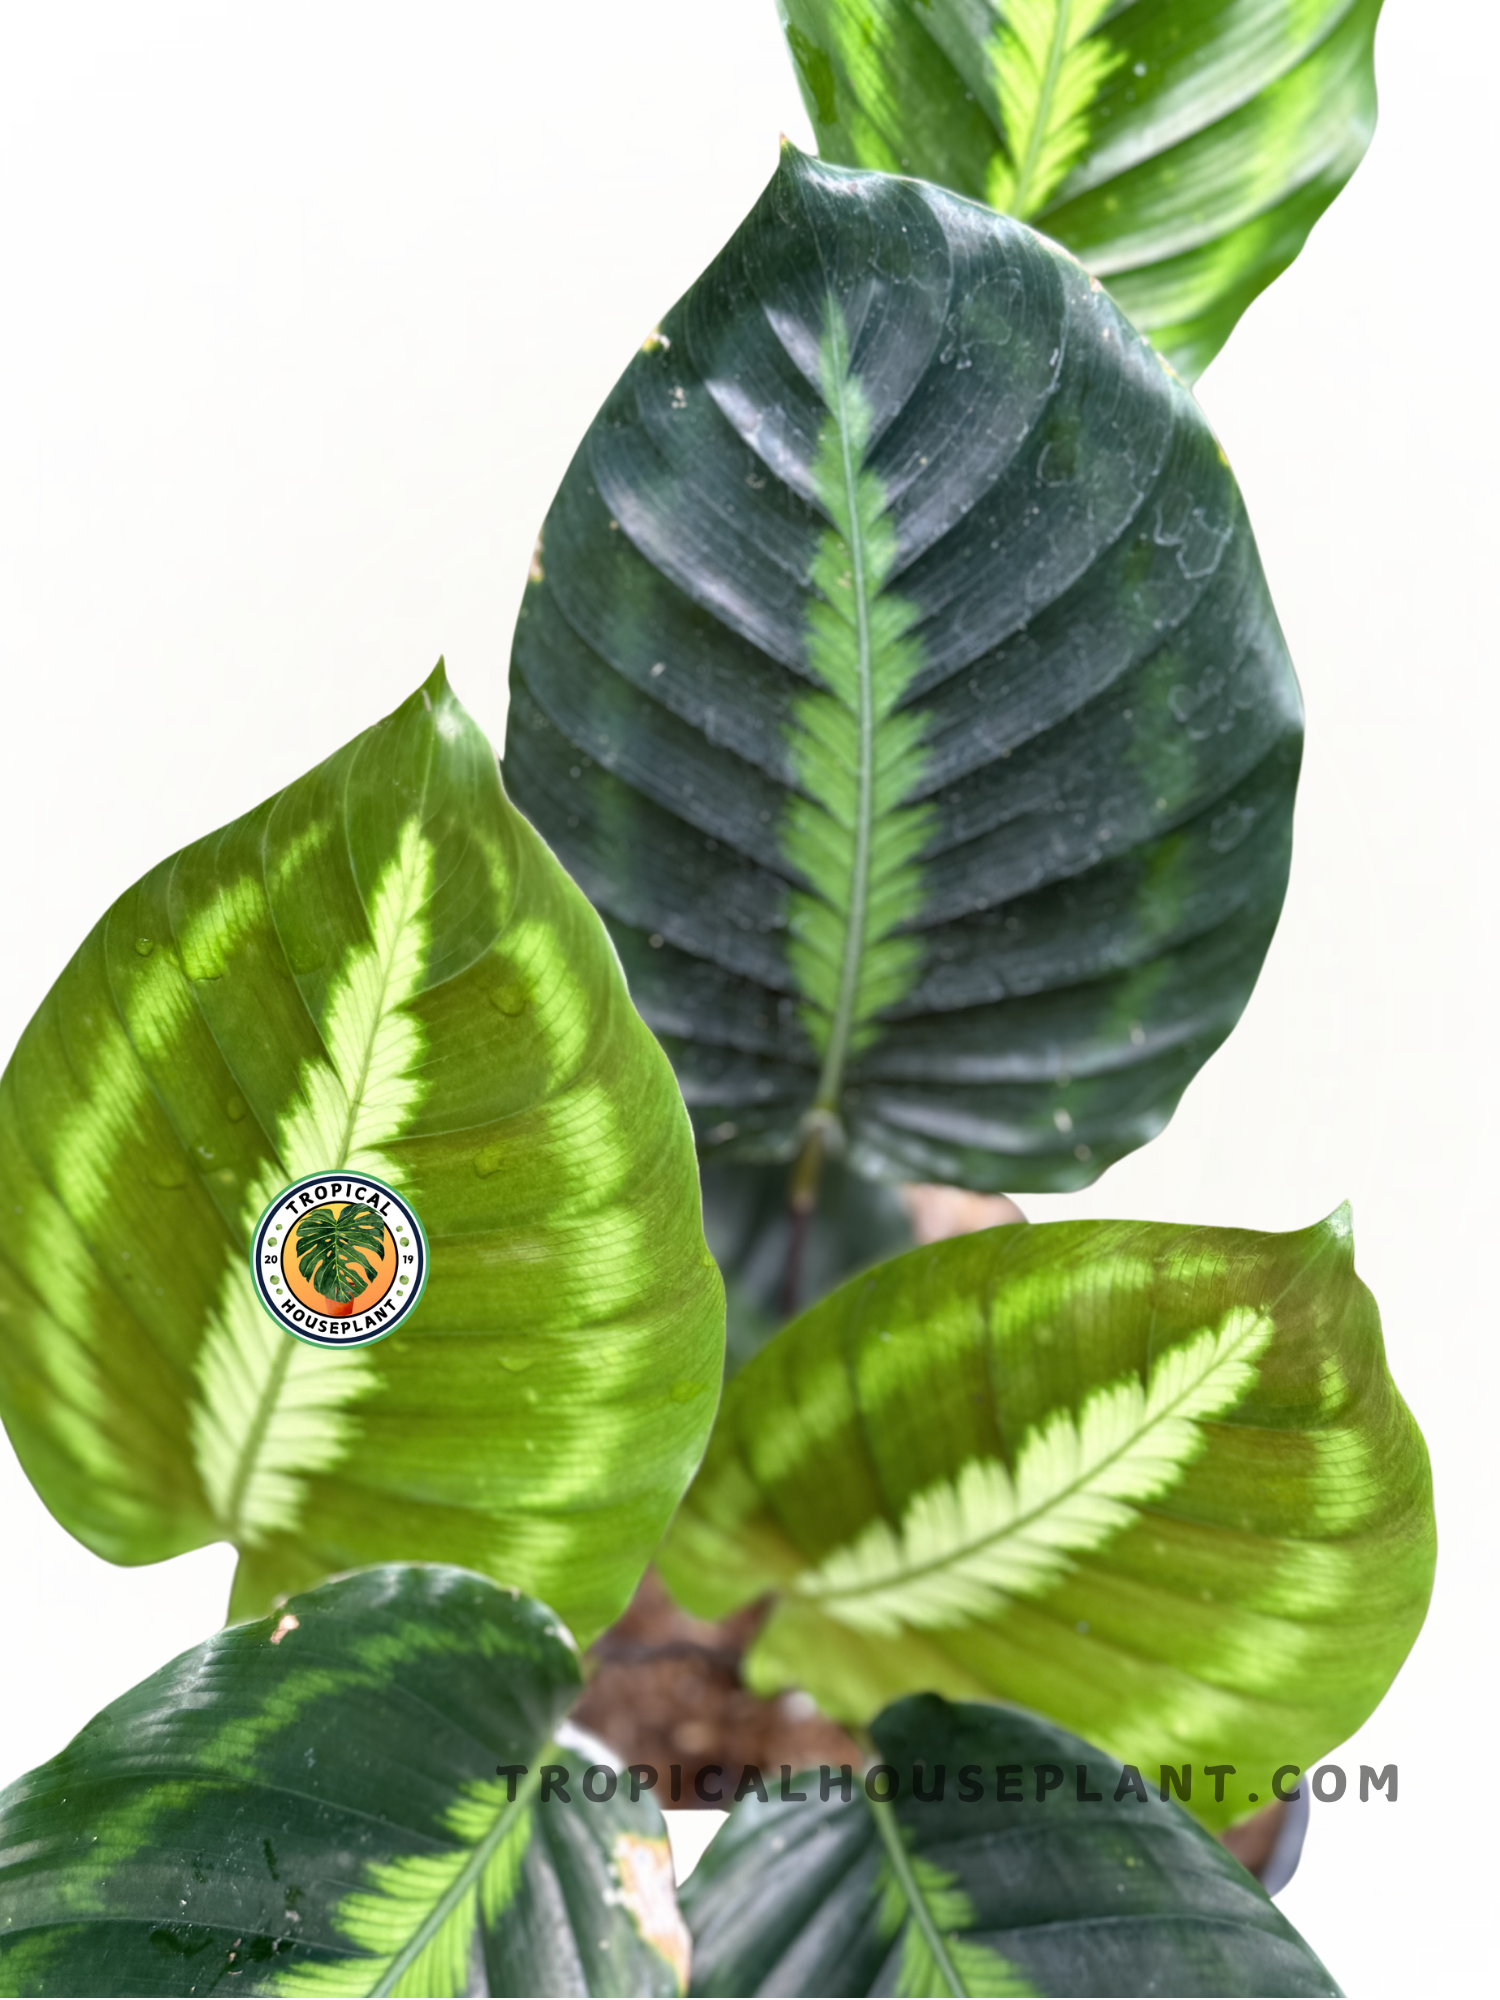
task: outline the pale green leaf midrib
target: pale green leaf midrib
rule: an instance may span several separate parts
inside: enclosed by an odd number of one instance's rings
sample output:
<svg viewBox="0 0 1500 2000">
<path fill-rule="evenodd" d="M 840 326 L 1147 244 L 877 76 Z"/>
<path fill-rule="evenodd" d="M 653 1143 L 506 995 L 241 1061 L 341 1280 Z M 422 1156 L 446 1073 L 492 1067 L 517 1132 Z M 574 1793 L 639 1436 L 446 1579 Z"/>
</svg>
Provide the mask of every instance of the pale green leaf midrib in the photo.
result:
<svg viewBox="0 0 1500 2000">
<path fill-rule="evenodd" d="M 421 894 L 414 881 L 403 901 L 398 921 L 391 928 L 391 946 L 381 966 L 380 1002 L 372 1012 L 370 1031 L 363 1050 L 357 1084 L 349 1093 L 349 1105 L 337 1159 L 330 1164 L 336 1168 L 343 1168 L 352 1143 L 370 1074 L 370 1070 L 384 1012 L 384 1002 L 390 990 L 394 958 L 405 928 L 413 913 L 413 899 Z"/>
<path fill-rule="evenodd" d="M 1030 183 L 1050 126 L 1051 110 L 1067 49 L 1067 31 L 1071 16 L 1072 0 L 1058 0 L 1048 58 L 1024 155 L 1017 165 L 1017 177 L 1013 197 L 1013 210 L 1018 219 L 1025 219 L 1029 211 Z"/>
<path fill-rule="evenodd" d="M 1048 1495 L 1045 1501 L 1009 1521 L 1002 1530 L 945 1550 L 930 1561 L 905 1565 L 881 1579 L 878 1588 L 883 1593 L 915 1579 L 943 1571 L 983 1549 L 1006 1541 L 1043 1517 L 1103 1475 L 1111 1465 L 1128 1456 L 1150 1432 L 1171 1419 L 1176 1410 L 1202 1386 L 1196 1378 L 1185 1384 L 1178 1396 L 1152 1414 L 1151 1419 L 1104 1456 L 1093 1462 L 1066 1486 Z M 820 1590 L 820 1599 L 858 1598 L 869 1593 L 869 1585 Z"/>
<path fill-rule="evenodd" d="M 226 1513 L 226 1528 L 236 1543 L 241 1531 L 241 1510 L 255 1472 L 260 1449 L 268 1433 L 294 1353 L 293 1336 L 287 1335 L 259 1396 L 237 1462 Z M 349 1092 L 348 1108 L 337 1159 L 327 1163 L 330 1172 L 342 1168 L 352 1143 L 383 1016 L 383 1004 L 377 1004 L 371 1014 L 370 1027 L 362 1054 L 357 1084 Z M 391 927 L 391 949 L 381 964 L 380 1003 L 390 990 L 394 952 L 411 913 L 409 896 L 404 899 L 399 922 Z M 332 1051 L 326 1051 L 328 1063 L 333 1064 Z"/>
<path fill-rule="evenodd" d="M 889 1863 L 913 1919 L 922 1933 L 937 1968 L 954 2000 L 968 2000 L 969 1990 L 962 1980 L 934 1914 L 923 1893 L 901 1835 L 899 1823 L 893 1806 L 888 1802 L 871 1799 L 866 1791 L 865 1797 Z"/>
<path fill-rule="evenodd" d="M 836 302 L 830 312 L 830 333 L 834 349 L 837 404 L 832 413 L 839 435 L 855 615 L 858 703 L 859 757 L 857 776 L 857 803 L 849 898 L 838 992 L 813 1109 L 836 1114 L 853 1030 L 862 967 L 873 840 L 875 779 L 875 732 L 873 670 L 868 583 L 869 564 L 859 504 L 859 470 L 854 463 L 847 395 L 849 359 L 847 332 Z"/>
<path fill-rule="evenodd" d="M 547 1746 L 539 1755 L 539 1760 L 518 1784 L 516 1798 L 502 1805 L 490 1830 L 476 1846 L 463 1866 L 401 1949 L 396 1953 L 380 1979 L 371 1989 L 371 1996 L 388 1996 L 394 1994 L 402 1978 L 436 1936 L 482 1875 L 492 1857 L 516 1824 L 530 1812 L 533 1799 L 540 1786 L 542 1766 L 555 1751 L 555 1746 Z"/>
</svg>

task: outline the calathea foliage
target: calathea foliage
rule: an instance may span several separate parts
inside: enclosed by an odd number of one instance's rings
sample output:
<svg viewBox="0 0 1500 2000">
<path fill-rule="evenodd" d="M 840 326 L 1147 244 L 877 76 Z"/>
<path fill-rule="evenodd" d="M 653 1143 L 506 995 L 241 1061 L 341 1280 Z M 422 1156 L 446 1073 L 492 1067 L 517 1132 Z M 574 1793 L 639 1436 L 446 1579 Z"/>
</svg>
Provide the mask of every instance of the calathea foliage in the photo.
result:
<svg viewBox="0 0 1500 2000">
<path fill-rule="evenodd" d="M 107 1708 L 56 1758 L 0 1794 L 0 1988 L 9 1993 L 367 1995 L 675 1994 L 687 1976 L 688 1942 L 673 1900 L 670 1856 L 660 1813 L 602 1771 L 588 1800 L 573 1785 L 565 1802 L 546 1786 L 543 1767 L 560 1757 L 552 1736 L 582 1684 L 576 1647 L 550 1610 L 473 1574 L 445 1567 L 389 1565 L 320 1586 L 260 1622 L 234 1626 L 172 1663 Z"/>
<path fill-rule="evenodd" d="M 582 444 L 550 513 L 516 638 L 505 771 L 513 794 L 608 919 L 642 1009 L 671 1054 L 707 1158 L 789 1159 L 808 1139 L 846 1140 L 858 1171 L 999 1190 L 1077 1186 L 1160 1128 L 1190 1077 L 1233 1026 L 1257 973 L 1282 902 L 1301 736 L 1297 693 L 1237 488 L 1197 406 L 1078 265 L 1024 228 L 933 187 L 819 166 L 791 150 L 747 223 L 632 362 Z"/>
<path fill-rule="evenodd" d="M 1050 1714 L 1110 1752 L 1144 1766 L 1231 1763 L 1239 1776 L 1222 1797 L 1195 1790 L 1191 1807 L 1215 1824 L 1237 1819 L 1268 1798 L 1277 1767 L 1310 1764 L 1373 1711 L 1422 1625 L 1434 1571 L 1431 1481 L 1424 1445 L 1386 1370 L 1377 1308 L 1355 1273 L 1347 1213 L 1288 1236 L 1127 1223 L 1017 1225 L 916 1250 L 854 1280 L 791 1323 L 729 1384 L 707 1458 L 658 1559 L 670 1585 L 690 1611 L 715 1617 L 774 1592 L 774 1608 L 746 1661 L 750 1682 L 765 1692 L 802 1686 L 834 1714 L 858 1723 L 908 1691 L 1007 1700 Z"/>
<path fill-rule="evenodd" d="M 1311 1951 L 1244 1870 L 1157 1787 L 1061 1729 L 1012 1709 L 919 1696 L 896 1703 L 871 1722 L 872 1768 L 844 1790 L 810 1772 L 763 1801 L 747 1795 L 683 1889 L 683 1906 L 692 1928 L 694 1994 L 1078 1995 L 1099 1994 L 1330 1995 L 1339 1991 Z"/>
<path fill-rule="evenodd" d="M 159 865 L 108 910 L 42 1004 L 0 1082 L 0 1194 L 10 1221 L 0 1259 L 0 1412 L 30 1477 L 61 1522 L 102 1556 L 140 1563 L 221 1539 L 242 1551 L 233 1605 L 240 1616 L 317 1576 L 392 1557 L 455 1560 L 545 1595 L 586 1639 L 621 1610 L 704 1447 L 721 1373 L 722 1294 L 700 1230 L 691 1136 L 668 1064 L 636 1014 L 599 921 L 501 790 L 491 749 L 449 691 L 441 668 L 402 708 L 260 807 Z M 410 1320 L 377 1346 L 324 1351 L 290 1339 L 257 1304 L 246 1257 L 250 1231 L 291 1179 L 346 1168 L 374 1174 L 411 1198 L 429 1238 L 431 1282 Z"/>
<path fill-rule="evenodd" d="M 726 1282 L 726 1377 L 738 1371 L 802 1302 L 822 1296 L 851 1274 L 911 1247 L 914 1235 L 899 1190 L 887 1183 L 868 1181 L 834 1160 L 824 1165 L 815 1214 L 805 1218 L 794 1216 L 787 1205 L 787 1169 L 774 1164 L 723 1162 L 704 1167 L 702 1185 L 705 1234 Z"/>
<path fill-rule="evenodd" d="M 1373 41 L 1381 0 L 778 0 L 801 89 L 823 156 L 831 162 L 916 174 L 1027 220 L 1078 255 L 1187 380 L 1202 371 L 1254 297 L 1296 257 L 1313 225 L 1358 167 L 1375 126 Z"/>
</svg>

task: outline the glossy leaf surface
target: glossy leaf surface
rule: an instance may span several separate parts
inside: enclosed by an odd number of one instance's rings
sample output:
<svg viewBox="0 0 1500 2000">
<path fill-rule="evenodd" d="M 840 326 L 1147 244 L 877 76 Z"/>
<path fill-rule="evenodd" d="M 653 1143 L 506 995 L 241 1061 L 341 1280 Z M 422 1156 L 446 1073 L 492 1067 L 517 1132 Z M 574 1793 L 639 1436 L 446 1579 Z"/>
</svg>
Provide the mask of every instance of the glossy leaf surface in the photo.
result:
<svg viewBox="0 0 1500 2000">
<path fill-rule="evenodd" d="M 813 1115 L 841 1120 L 857 1172 L 998 1190 L 1077 1186 L 1160 1129 L 1194 1072 L 1234 1024 L 1257 974 L 1284 894 L 1300 736 L 1299 700 L 1237 488 L 1194 402 L 1078 266 L 1020 226 L 931 187 L 821 167 L 787 149 L 778 175 L 740 233 L 636 357 L 590 431 L 550 512 L 517 636 L 505 770 L 512 793 L 611 923 L 639 1006 L 669 1048 L 707 1158 L 788 1159 Z"/>
<path fill-rule="evenodd" d="M 1044 1713 L 1140 1766 L 1231 1763 L 1239 1773 L 1222 1802 L 1196 1789 L 1192 1807 L 1217 1824 L 1246 1815 L 1283 1764 L 1305 1766 L 1353 1732 L 1380 1700 L 1422 1624 L 1434 1570 L 1434 1529 L 1426 1448 L 1387 1371 L 1375 1301 L 1355 1275 L 1347 1212 L 1286 1236 L 1120 1222 L 1014 1226 L 919 1249 L 851 1283 L 784 1329 L 728 1387 L 709 1454 L 657 1562 L 688 1610 L 713 1618 L 773 1591 L 778 1600 L 747 1661 L 756 1688 L 804 1687 L 836 1717 L 860 1721 L 907 1691 L 1012 1701 Z"/>
<path fill-rule="evenodd" d="M 719 1386 L 722 1296 L 700 1229 L 691 1136 L 668 1064 L 635 1013 L 599 921 L 501 791 L 491 750 L 449 691 L 440 670 L 403 708 L 253 812 L 161 864 L 112 905 L 36 1013 L 0 1083 L 0 1198 L 11 1221 L 0 1249 L 0 1409 L 28 1474 L 63 1525 L 103 1556 L 140 1563 L 221 1539 L 240 1547 L 236 1616 L 321 1575 L 388 1558 L 456 1561 L 543 1594 L 587 1640 L 622 1608 L 701 1452 Z M 257 1301 L 247 1260 L 250 1235 L 269 1202 L 295 1177 L 344 1170 L 374 1174 L 412 1200 L 428 1237 L 430 1282 L 418 1306 L 389 1338 L 369 1347 L 318 1350 L 285 1335 Z"/>
<path fill-rule="evenodd" d="M 1297 256 L 1312 226 L 1355 171 L 1373 134 L 1376 113 L 1373 44 L 1380 0 L 946 0 L 778 0 L 802 93 L 825 159 L 919 176 L 1023 218 L 1074 252 L 1188 381 L 1204 369 L 1249 303 Z"/>
<path fill-rule="evenodd" d="M 160 1671 L 99 1714 L 59 1756 L 0 1793 L 0 1989 L 8 1993 L 189 1994 L 240 1991 L 283 1995 L 674 1994 L 687 1973 L 687 1941 L 674 1906 L 670 1857 L 660 1813 L 614 1789 L 611 1800 L 587 1804 L 577 1787 L 579 1758 L 564 1759 L 549 1738 L 582 1685 L 575 1646 L 547 1608 L 470 1573 L 436 1566 L 390 1565 L 320 1586 L 291 1600 L 281 1615 L 232 1627 Z M 540 1799 L 543 1762 L 572 1763 L 570 1803 Z"/>
<path fill-rule="evenodd" d="M 836 1783 L 822 1802 L 816 1773 L 794 1781 L 806 1803 L 745 1797 L 685 1885 L 681 1900 L 694 1936 L 694 1994 L 1103 1995 L 1328 1995 L 1338 1991 L 1323 1967 L 1250 1876 L 1181 1810 L 1084 1741 L 1023 1712 L 976 1704 L 952 1705 L 930 1694 L 900 1701 L 873 1722 L 872 1789 L 893 1796 L 875 1804 L 863 1786 L 844 1804 Z"/>
</svg>

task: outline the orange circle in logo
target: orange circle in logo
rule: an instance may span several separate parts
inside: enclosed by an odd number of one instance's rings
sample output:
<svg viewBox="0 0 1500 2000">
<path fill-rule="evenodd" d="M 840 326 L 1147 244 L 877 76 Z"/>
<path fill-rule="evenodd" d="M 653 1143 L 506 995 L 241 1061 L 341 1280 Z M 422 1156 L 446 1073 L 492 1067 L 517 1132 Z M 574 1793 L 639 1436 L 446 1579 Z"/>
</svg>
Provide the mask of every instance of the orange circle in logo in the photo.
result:
<svg viewBox="0 0 1500 2000">
<path fill-rule="evenodd" d="M 399 1264 L 397 1244 L 389 1225 L 383 1228 L 384 1248 L 378 1259 L 367 1249 L 362 1254 L 363 1262 L 372 1266 L 375 1274 L 358 1294 L 345 1301 L 331 1300 L 315 1290 L 309 1278 L 302 1275 L 297 1237 L 301 1224 L 294 1224 L 290 1233 L 293 1240 L 287 1244 L 282 1267 L 288 1290 L 309 1310 L 331 1318 L 353 1317 L 378 1305 L 394 1284 Z M 349 1209 L 363 1204 L 338 1201 L 324 1204 L 337 1217 Z"/>
</svg>

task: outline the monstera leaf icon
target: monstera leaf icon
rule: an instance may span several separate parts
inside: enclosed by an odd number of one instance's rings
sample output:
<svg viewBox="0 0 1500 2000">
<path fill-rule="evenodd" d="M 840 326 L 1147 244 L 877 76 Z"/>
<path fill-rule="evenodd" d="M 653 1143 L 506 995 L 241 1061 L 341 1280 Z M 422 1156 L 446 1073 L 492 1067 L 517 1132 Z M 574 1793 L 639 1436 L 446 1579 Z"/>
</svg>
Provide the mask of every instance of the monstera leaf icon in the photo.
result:
<svg viewBox="0 0 1500 2000">
<path fill-rule="evenodd" d="M 296 1249 L 301 1274 L 322 1297 L 345 1307 L 374 1280 L 385 1246 L 385 1226 L 378 1213 L 364 1204 L 350 1203 L 337 1212 L 331 1205 L 310 1209 L 297 1224 Z"/>
</svg>

